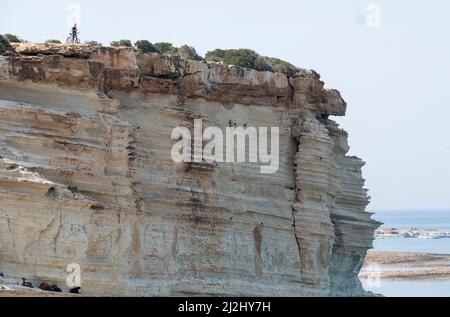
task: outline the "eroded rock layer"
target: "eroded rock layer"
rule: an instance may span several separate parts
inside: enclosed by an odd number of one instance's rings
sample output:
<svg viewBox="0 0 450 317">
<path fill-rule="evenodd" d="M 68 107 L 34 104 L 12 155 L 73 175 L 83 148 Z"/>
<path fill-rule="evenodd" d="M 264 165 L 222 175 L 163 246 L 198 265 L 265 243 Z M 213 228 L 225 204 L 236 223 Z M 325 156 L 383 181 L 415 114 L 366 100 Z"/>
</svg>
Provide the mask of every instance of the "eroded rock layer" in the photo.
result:
<svg viewBox="0 0 450 317">
<path fill-rule="evenodd" d="M 154 54 L 136 54 L 133 49 L 39 44 L 20 44 L 15 55 L 0 57 L 0 271 L 18 279 L 24 277 L 36 283 L 43 281 L 65 284 L 67 264 L 78 263 L 81 267 L 81 285 L 84 293 L 102 295 L 337 295 L 365 295 L 357 276 L 367 250 L 372 245 L 373 231 L 378 225 L 365 210 L 368 200 L 361 173 L 362 161 L 348 156 L 347 134 L 327 117 L 345 114 L 346 105 L 337 90 L 326 90 L 317 72 L 301 70 L 291 78 L 279 73 L 263 72 Z M 171 132 L 174 127 L 192 127 L 194 118 L 201 118 L 205 126 L 280 127 L 280 165 L 277 173 L 261 175 L 259 165 L 253 163 L 175 164 L 171 158 Z"/>
</svg>

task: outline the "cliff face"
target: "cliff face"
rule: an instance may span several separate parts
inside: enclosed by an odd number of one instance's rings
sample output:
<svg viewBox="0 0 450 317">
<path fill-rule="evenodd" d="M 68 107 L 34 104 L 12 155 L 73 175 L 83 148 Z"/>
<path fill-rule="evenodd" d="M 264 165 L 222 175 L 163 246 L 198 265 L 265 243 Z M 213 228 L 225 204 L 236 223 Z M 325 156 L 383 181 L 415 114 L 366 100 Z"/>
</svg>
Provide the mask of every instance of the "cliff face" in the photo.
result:
<svg viewBox="0 0 450 317">
<path fill-rule="evenodd" d="M 154 54 L 136 54 L 132 49 L 38 44 L 22 44 L 16 48 L 17 54 L 0 58 L 0 271 L 17 279 L 24 277 L 36 283 L 52 281 L 64 286 L 69 262 L 81 265 L 81 286 L 85 293 L 119 295 L 337 295 L 364 295 L 357 276 L 367 250 L 372 245 L 373 231 L 378 225 L 365 210 L 368 199 L 361 174 L 362 160 L 348 156 L 347 134 L 327 117 L 345 114 L 346 106 L 338 91 L 325 89 L 319 75 L 312 71 L 300 70 L 293 76 L 188 60 Z M 248 163 L 174 164 L 171 158 L 171 130 L 176 127 L 192 127 L 194 118 L 202 118 L 204 126 L 230 126 L 280 127 L 280 167 L 275 174 L 260 174 L 258 165 Z"/>
</svg>

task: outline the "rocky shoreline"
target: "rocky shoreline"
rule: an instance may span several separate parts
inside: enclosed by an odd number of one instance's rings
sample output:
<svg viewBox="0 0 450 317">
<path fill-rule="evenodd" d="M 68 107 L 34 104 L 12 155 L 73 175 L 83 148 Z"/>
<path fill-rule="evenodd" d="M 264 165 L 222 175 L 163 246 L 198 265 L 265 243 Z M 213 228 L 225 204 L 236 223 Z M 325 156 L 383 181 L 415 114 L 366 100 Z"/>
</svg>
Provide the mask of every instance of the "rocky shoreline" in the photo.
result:
<svg viewBox="0 0 450 317">
<path fill-rule="evenodd" d="M 410 253 L 375 251 L 371 250 L 367 254 L 364 265 L 359 275 L 360 280 L 364 280 L 370 278 L 380 278 L 381 280 L 400 281 L 439 281 L 450 280 L 450 255 L 444 254 Z"/>
</svg>

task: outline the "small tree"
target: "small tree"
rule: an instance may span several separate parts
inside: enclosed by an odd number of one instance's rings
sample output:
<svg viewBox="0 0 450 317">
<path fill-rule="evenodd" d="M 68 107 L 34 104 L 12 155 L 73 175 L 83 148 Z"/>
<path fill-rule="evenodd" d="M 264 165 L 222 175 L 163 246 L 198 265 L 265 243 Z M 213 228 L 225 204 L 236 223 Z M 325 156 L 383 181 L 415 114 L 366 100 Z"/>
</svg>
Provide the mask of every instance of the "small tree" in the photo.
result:
<svg viewBox="0 0 450 317">
<path fill-rule="evenodd" d="M 12 34 L 4 34 L 4 37 L 11 43 L 20 43 L 24 41 L 17 36 Z"/>
<path fill-rule="evenodd" d="M 139 51 L 143 53 L 149 53 L 158 52 L 158 51 L 154 45 L 147 40 L 140 40 L 136 42 L 135 43 L 135 48 Z"/>
<path fill-rule="evenodd" d="M 155 43 L 154 46 L 157 50 L 159 52 L 163 54 L 173 54 L 177 53 L 177 48 L 172 45 L 174 44 L 167 42 L 157 42 L 159 43 Z"/>
<path fill-rule="evenodd" d="M 2 35 L 0 35 L 0 54 L 4 53 L 4 52 L 13 50 L 13 49 L 10 43 L 6 37 Z"/>
<path fill-rule="evenodd" d="M 45 41 L 45 43 L 54 44 L 61 44 L 63 43 L 59 40 L 55 39 L 49 39 Z"/>
<path fill-rule="evenodd" d="M 122 40 L 117 41 L 113 41 L 109 44 L 112 46 L 117 47 L 132 47 L 132 45 L 131 41 L 126 39 L 122 39 Z"/>
<path fill-rule="evenodd" d="M 186 45 L 182 45 L 184 46 L 179 47 L 177 51 L 178 55 L 182 58 L 185 59 L 198 60 L 202 60 L 202 57 L 198 55 L 194 47 Z"/>
</svg>

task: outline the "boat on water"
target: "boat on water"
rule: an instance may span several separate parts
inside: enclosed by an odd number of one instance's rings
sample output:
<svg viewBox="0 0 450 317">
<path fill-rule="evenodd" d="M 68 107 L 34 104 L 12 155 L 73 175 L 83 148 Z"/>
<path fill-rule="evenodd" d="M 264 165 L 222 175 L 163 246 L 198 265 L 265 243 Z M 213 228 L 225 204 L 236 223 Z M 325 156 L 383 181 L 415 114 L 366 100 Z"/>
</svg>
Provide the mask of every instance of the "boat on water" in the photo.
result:
<svg viewBox="0 0 450 317">
<path fill-rule="evenodd" d="M 376 239 L 393 238 L 421 239 L 437 239 L 450 238 L 450 232 L 446 232 L 435 229 L 420 229 L 414 228 L 406 229 L 384 228 L 376 230 L 374 235 Z"/>
<path fill-rule="evenodd" d="M 426 231 L 422 233 L 417 237 L 420 239 L 439 239 L 443 237 L 443 236 L 439 231 L 435 230 L 431 231 Z"/>
</svg>

